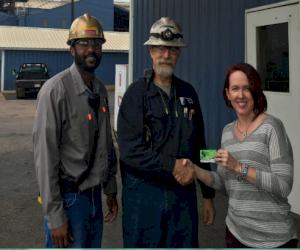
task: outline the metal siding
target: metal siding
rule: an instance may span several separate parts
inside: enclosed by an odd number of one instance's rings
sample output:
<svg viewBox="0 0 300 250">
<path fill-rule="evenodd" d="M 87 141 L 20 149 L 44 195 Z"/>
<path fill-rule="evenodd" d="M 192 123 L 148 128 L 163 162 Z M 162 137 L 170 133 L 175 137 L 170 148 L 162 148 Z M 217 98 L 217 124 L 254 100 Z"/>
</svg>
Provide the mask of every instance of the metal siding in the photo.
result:
<svg viewBox="0 0 300 250">
<path fill-rule="evenodd" d="M 245 40 L 244 19 L 245 9 L 272 3 L 281 2 L 279 0 L 182 0 L 136 0 L 133 7 L 134 11 L 134 25 L 133 29 L 134 33 L 133 48 L 133 79 L 137 79 L 143 72 L 144 68 L 151 66 L 151 62 L 146 48 L 142 45 L 147 38 L 151 26 L 153 22 L 163 16 L 169 16 L 173 18 L 181 25 L 186 42 L 188 47 L 183 50 L 177 66 L 176 74 L 193 85 L 198 93 L 203 112 L 205 124 L 207 145 L 213 148 L 219 147 L 222 130 L 225 124 L 231 121 L 235 118 L 234 112 L 225 106 L 222 93 L 223 84 L 227 68 L 234 63 L 244 61 L 244 48 Z"/>
<path fill-rule="evenodd" d="M 69 47 L 66 42 L 68 37 L 68 30 L 66 29 L 40 28 L 32 27 L 1 26 L 0 27 L 0 34 L 5 34 L 5 36 L 0 36 L 0 49 L 17 50 L 24 50 L 47 51 L 69 51 Z M 102 51 L 105 53 L 108 52 L 123 52 L 127 53 L 129 49 L 129 32 L 113 32 L 105 31 L 104 34 L 106 41 L 103 45 Z"/>
<path fill-rule="evenodd" d="M 114 85 L 115 83 L 115 65 L 118 64 L 128 64 L 128 53 L 104 53 L 102 57 L 102 60 L 100 65 L 96 71 L 96 76 L 100 78 L 105 85 Z"/>
<path fill-rule="evenodd" d="M 3 12 L 0 12 L 0 24 L 3 25 L 17 25 L 17 20 L 16 16 L 7 14 Z"/>
<path fill-rule="evenodd" d="M 12 70 L 14 69 L 18 70 L 20 65 L 25 62 L 30 63 L 43 63 L 47 64 L 49 71 L 50 76 L 52 76 L 69 66 L 72 62 L 72 58 L 69 52 L 53 52 L 31 51 L 15 51 L 9 50 L 11 51 L 6 51 L 5 70 L 4 82 L 5 86 L 4 90 L 15 90 L 15 78 L 12 74 Z"/>
<path fill-rule="evenodd" d="M 12 70 L 14 69 L 18 70 L 21 64 L 27 62 L 46 63 L 48 67 L 50 76 L 53 76 L 68 67 L 73 63 L 73 59 L 69 51 L 64 52 L 30 51 L 15 51 L 11 50 L 9 51 L 5 51 L 5 58 L 4 90 L 15 90 L 15 78 L 12 74 Z M 102 62 L 96 71 L 96 75 L 102 80 L 104 84 L 114 84 L 115 78 L 115 64 L 128 64 L 128 53 L 104 53 L 102 58 Z"/>
<path fill-rule="evenodd" d="M 28 14 L 19 21 L 24 25 L 31 27 L 43 27 L 43 20 L 47 20 L 48 24 L 47 28 L 48 27 L 57 28 L 69 28 L 71 24 L 71 11 L 70 4 L 63 5 L 64 6 L 48 10 L 38 9 L 28 9 Z M 98 18 L 101 22 L 105 31 L 113 31 L 113 17 L 114 13 L 113 0 L 107 0 L 103 1 L 97 0 L 83 0 L 74 3 L 74 16 L 75 18 L 85 13 L 88 13 Z M 63 20 L 66 20 L 67 27 L 62 27 Z"/>
</svg>

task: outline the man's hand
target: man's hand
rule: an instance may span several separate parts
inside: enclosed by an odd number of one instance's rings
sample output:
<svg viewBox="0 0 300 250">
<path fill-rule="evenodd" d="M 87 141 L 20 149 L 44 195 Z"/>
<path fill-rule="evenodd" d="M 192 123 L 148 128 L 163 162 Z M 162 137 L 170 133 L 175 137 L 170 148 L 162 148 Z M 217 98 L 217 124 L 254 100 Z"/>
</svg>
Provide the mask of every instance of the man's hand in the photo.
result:
<svg viewBox="0 0 300 250">
<path fill-rule="evenodd" d="M 214 206 L 213 199 L 207 199 L 203 198 L 202 209 L 202 218 L 203 224 L 208 225 L 212 225 L 214 223 L 215 215 L 216 214 Z"/>
<path fill-rule="evenodd" d="M 107 195 L 106 200 L 108 210 L 105 215 L 104 220 L 106 222 L 110 223 L 114 221 L 117 217 L 118 211 L 118 205 L 116 197 L 117 194 L 116 193 L 112 193 Z"/>
<path fill-rule="evenodd" d="M 72 242 L 73 238 L 71 234 L 68 222 L 67 222 L 58 228 L 53 229 L 51 230 L 52 242 L 56 247 L 61 248 L 65 248 L 69 246 L 71 240 Z"/>
<path fill-rule="evenodd" d="M 177 159 L 172 173 L 176 180 L 182 185 L 187 185 L 193 182 L 194 180 L 195 171 L 194 170 L 193 164 L 190 160 L 186 159 Z"/>
</svg>

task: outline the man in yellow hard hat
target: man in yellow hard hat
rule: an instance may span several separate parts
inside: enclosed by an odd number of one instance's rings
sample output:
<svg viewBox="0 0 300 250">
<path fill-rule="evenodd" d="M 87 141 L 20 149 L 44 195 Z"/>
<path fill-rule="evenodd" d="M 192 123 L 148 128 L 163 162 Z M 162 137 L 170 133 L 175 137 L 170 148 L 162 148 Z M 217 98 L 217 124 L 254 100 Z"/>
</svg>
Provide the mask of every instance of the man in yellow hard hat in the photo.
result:
<svg viewBox="0 0 300 250">
<path fill-rule="evenodd" d="M 123 97 L 118 116 L 118 139 L 120 154 L 120 164 L 123 180 L 122 197 L 123 219 L 123 231 L 124 247 L 129 248 L 163 248 L 198 248 L 198 217 L 196 191 L 194 181 L 194 170 L 192 166 L 186 164 L 182 158 L 188 158 L 202 166 L 208 168 L 199 162 L 199 150 L 205 148 L 203 121 L 197 94 L 192 86 L 175 76 L 173 72 L 180 56 L 181 48 L 185 46 L 180 26 L 172 19 L 168 17 L 162 17 L 152 25 L 149 38 L 145 43 L 149 47 L 149 51 L 152 62 L 152 68 L 139 80 L 131 84 Z M 213 224 L 215 213 L 212 200 L 215 191 L 201 183 L 203 197 L 204 219 L 204 224 Z M 182 176 L 182 182 L 178 184 L 175 178 L 178 175 Z"/>
<path fill-rule="evenodd" d="M 102 45 L 105 41 L 102 27 L 100 23 L 95 17 L 85 14 L 75 19 L 71 26 L 67 43 L 70 45 L 70 51 L 74 59 L 73 65 L 69 68 L 49 79 L 44 85 L 39 93 L 36 115 L 33 131 L 34 153 L 34 160 L 45 219 L 45 231 L 46 247 L 99 248 L 101 244 L 103 226 L 103 218 L 101 200 L 102 189 L 106 195 L 108 210 L 104 218 L 108 222 L 114 221 L 118 212 L 118 206 L 116 198 L 117 188 L 115 179 L 117 163 L 112 138 L 107 95 L 105 87 L 95 76 L 94 71 L 100 64 L 102 53 Z"/>
</svg>

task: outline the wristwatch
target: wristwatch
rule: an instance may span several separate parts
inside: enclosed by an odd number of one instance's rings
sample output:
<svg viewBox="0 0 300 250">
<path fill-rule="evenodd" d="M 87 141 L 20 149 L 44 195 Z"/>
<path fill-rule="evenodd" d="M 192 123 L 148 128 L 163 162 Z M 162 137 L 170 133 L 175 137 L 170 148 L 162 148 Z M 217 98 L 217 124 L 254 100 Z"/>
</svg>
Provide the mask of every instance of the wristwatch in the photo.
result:
<svg viewBox="0 0 300 250">
<path fill-rule="evenodd" d="M 248 172 L 248 170 L 249 166 L 247 164 L 243 163 L 241 163 L 241 167 L 240 171 L 241 171 L 240 179 L 244 180 L 245 179 L 246 179 Z"/>
</svg>

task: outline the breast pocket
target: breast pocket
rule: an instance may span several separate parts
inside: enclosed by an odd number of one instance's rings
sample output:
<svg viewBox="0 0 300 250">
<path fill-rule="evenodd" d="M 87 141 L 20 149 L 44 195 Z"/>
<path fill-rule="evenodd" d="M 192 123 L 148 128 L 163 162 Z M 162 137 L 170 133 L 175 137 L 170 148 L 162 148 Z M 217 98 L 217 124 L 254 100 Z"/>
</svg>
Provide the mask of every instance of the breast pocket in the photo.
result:
<svg viewBox="0 0 300 250">
<path fill-rule="evenodd" d="M 178 136 L 179 144 L 178 142 L 178 147 L 177 156 L 180 157 L 191 157 L 196 140 L 199 140 L 199 138 L 196 138 L 196 128 L 197 130 L 196 116 L 195 109 L 191 106 L 184 106 L 180 108 L 180 113 L 177 125 Z"/>
<path fill-rule="evenodd" d="M 164 111 L 161 107 L 149 111 L 146 115 L 146 118 L 144 122 L 144 132 L 146 141 L 149 141 L 149 135 L 152 142 L 156 142 L 161 141 L 165 139 L 168 133 L 168 131 L 170 127 L 170 121 L 169 117 Z"/>
<path fill-rule="evenodd" d="M 63 129 L 64 133 L 62 133 L 62 143 L 75 145 L 80 145 L 84 144 L 84 146 L 87 142 L 86 133 L 87 130 L 88 132 L 88 112 L 84 113 L 77 111 L 75 111 L 70 114 L 68 118 L 63 125 Z"/>
</svg>

